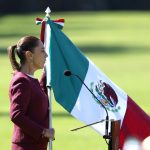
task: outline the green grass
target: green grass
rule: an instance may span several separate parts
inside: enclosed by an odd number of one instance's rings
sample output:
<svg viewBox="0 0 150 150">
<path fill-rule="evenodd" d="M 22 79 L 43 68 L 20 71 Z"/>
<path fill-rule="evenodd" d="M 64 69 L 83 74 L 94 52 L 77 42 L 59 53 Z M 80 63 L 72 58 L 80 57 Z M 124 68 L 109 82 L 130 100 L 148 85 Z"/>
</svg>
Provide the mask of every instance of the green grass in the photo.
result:
<svg viewBox="0 0 150 150">
<path fill-rule="evenodd" d="M 70 12 L 62 13 L 64 12 L 56 13 L 54 11 L 51 15 L 52 19 L 59 18 L 65 18 L 66 22 L 63 30 L 74 43 L 82 49 L 86 56 L 87 56 L 113 81 L 120 87 L 126 91 L 149 115 L 150 113 L 150 105 L 149 101 L 150 97 L 150 82 L 149 78 L 150 72 L 150 19 L 150 12 Z M 11 15 L 1 16 L 0 35 L 0 74 L 1 72 L 0 88 L 0 148 L 4 150 L 11 150 L 11 134 L 12 136 L 13 125 L 9 119 L 9 105 L 8 90 L 12 72 L 6 52 L 6 48 L 10 45 L 15 44 L 23 35 L 34 35 L 39 37 L 40 27 L 35 25 L 34 21 L 36 17 L 43 17 L 45 13 L 41 14 L 35 13 L 37 14 L 19 15 Z M 106 150 L 107 146 L 101 136 L 90 128 L 88 128 L 75 132 L 70 132 L 70 129 L 83 125 L 81 122 L 72 117 L 60 106 L 55 102 L 53 97 L 53 125 L 56 131 L 56 139 L 53 143 L 54 150 L 70 150 L 82 149 L 91 150 Z M 39 77 L 40 73 L 39 71 L 36 76 Z"/>
</svg>

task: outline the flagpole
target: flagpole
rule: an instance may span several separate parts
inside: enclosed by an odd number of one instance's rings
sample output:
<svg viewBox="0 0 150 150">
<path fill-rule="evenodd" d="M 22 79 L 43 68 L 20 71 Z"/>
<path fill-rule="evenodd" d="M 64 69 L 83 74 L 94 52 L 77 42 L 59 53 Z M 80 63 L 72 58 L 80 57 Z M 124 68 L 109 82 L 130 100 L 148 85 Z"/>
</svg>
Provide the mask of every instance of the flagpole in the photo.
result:
<svg viewBox="0 0 150 150">
<path fill-rule="evenodd" d="M 48 95 L 49 103 L 49 128 L 52 128 L 52 97 L 51 94 L 52 96 L 51 87 L 49 86 L 47 86 Z M 50 15 L 51 11 L 49 7 L 48 6 L 45 12 L 46 13 L 46 17 L 49 17 L 50 19 Z M 50 138 L 49 143 L 49 150 L 52 150 L 52 141 Z"/>
<path fill-rule="evenodd" d="M 49 104 L 49 128 L 52 128 L 52 99 L 51 92 L 52 94 L 51 90 L 51 87 L 47 87 L 48 92 Z M 50 138 L 49 143 L 49 150 L 52 150 L 52 141 Z"/>
</svg>

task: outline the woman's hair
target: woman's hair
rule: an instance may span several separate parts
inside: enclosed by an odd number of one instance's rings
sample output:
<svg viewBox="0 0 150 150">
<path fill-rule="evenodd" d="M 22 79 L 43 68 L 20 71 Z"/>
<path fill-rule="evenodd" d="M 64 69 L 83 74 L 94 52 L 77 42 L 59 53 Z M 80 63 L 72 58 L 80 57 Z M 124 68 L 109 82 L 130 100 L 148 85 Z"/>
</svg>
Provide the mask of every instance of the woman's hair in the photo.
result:
<svg viewBox="0 0 150 150">
<path fill-rule="evenodd" d="M 15 45 L 8 47 L 8 54 L 10 59 L 11 65 L 13 69 L 14 70 L 20 71 L 19 70 L 21 69 L 21 65 L 25 63 L 26 60 L 25 53 L 27 51 L 33 52 L 35 47 L 39 44 L 38 43 L 39 39 L 33 36 L 26 36 L 22 38 L 21 38 L 16 45 Z M 19 59 L 20 59 L 20 63 L 17 62 L 16 57 L 16 53 Z"/>
</svg>

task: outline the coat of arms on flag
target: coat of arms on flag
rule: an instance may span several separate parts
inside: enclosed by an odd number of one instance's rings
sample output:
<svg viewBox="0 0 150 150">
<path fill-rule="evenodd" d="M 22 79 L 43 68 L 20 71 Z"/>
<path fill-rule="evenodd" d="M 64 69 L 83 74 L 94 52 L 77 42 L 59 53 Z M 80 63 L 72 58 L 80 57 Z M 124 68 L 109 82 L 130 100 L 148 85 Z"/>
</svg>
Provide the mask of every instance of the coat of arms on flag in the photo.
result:
<svg viewBox="0 0 150 150">
<path fill-rule="evenodd" d="M 96 96 L 97 94 L 97 98 L 96 100 L 93 95 L 93 98 L 99 105 L 101 105 L 101 103 L 105 106 L 108 111 L 117 112 L 121 109 L 121 106 L 117 106 L 118 102 L 118 98 L 116 93 L 112 87 L 108 84 L 104 82 L 101 80 L 100 80 L 96 83 L 98 84 L 94 84 L 94 82 L 91 82 L 90 84 L 90 88 L 93 93 L 95 93 Z"/>
</svg>

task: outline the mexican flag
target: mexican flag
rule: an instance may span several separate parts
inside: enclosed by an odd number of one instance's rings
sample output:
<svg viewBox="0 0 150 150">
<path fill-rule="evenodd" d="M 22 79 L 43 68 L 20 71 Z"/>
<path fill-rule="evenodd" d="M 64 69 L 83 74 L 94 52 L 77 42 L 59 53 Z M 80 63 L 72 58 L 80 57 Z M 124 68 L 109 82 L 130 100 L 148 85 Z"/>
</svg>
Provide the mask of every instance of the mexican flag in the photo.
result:
<svg viewBox="0 0 150 150">
<path fill-rule="evenodd" d="M 104 109 L 101 105 L 101 102 L 105 106 L 108 112 L 110 119 L 121 120 L 120 145 L 121 149 L 125 140 L 125 139 L 131 136 L 136 137 L 142 140 L 150 135 L 150 118 L 130 97 L 120 88 L 114 83 L 88 58 L 80 51 L 58 27 L 54 21 L 47 19 L 45 27 L 44 37 L 45 47 L 49 56 L 47 60 L 47 84 L 52 87 L 56 101 L 67 111 L 73 116 L 86 124 L 88 124 L 102 120 L 106 118 L 106 113 Z M 84 82 L 92 92 L 96 95 L 97 99 L 95 99 L 92 95 L 80 81 L 79 79 L 74 76 L 67 77 L 63 75 L 65 70 L 70 70 L 73 74 L 77 74 Z M 105 122 L 96 124 L 91 126 L 92 128 L 102 135 L 106 134 L 105 133 Z"/>
</svg>

